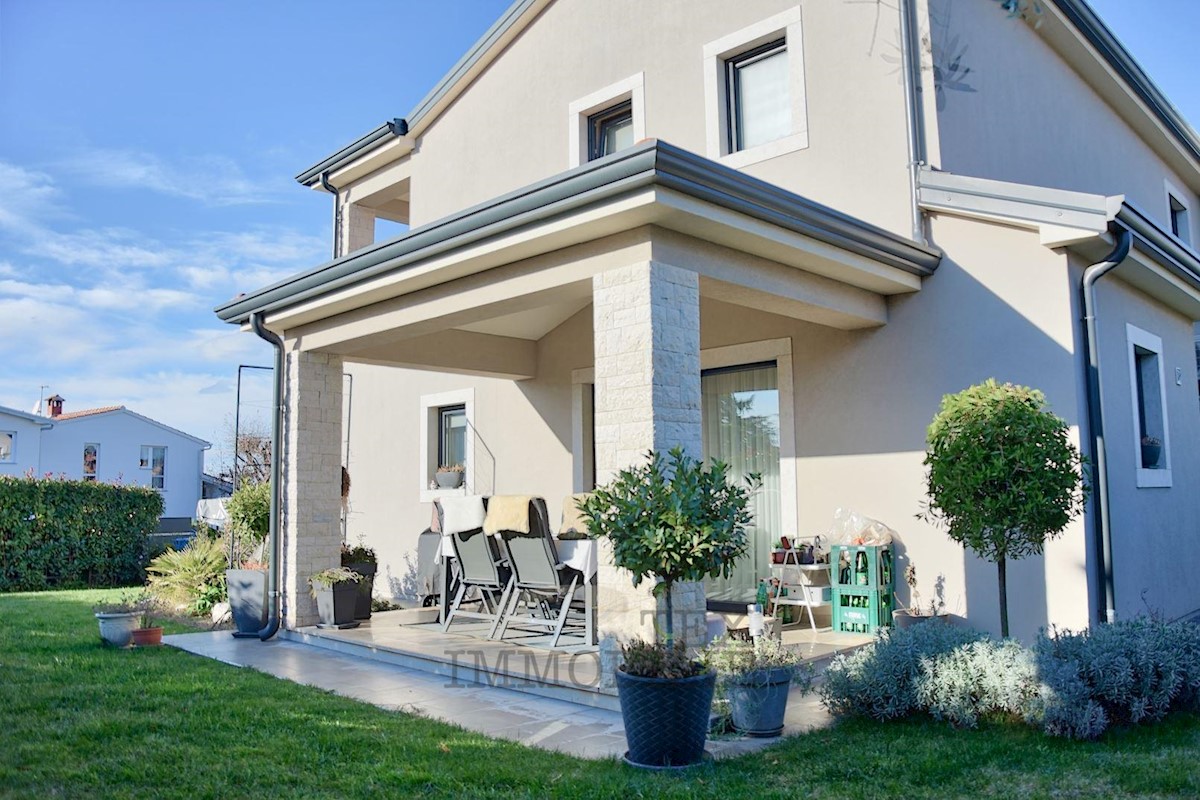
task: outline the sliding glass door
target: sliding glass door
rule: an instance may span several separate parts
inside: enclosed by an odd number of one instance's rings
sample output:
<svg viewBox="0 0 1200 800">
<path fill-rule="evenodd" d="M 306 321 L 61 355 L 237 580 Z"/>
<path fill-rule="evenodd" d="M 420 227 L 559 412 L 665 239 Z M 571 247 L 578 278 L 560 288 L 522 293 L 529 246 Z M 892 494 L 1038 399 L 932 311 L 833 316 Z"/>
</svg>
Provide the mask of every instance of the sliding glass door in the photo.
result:
<svg viewBox="0 0 1200 800">
<path fill-rule="evenodd" d="M 771 362 L 703 371 L 702 378 L 703 449 L 706 461 L 720 460 L 729 465 L 731 478 L 738 481 L 751 473 L 761 473 L 763 488 L 753 495 L 750 508 L 754 515 L 754 525 L 748 529 L 751 549 L 738 564 L 731 578 L 706 581 L 706 592 L 709 600 L 721 602 L 753 602 L 759 579 L 769 572 L 770 551 L 781 532 L 779 402 L 776 363 Z"/>
</svg>

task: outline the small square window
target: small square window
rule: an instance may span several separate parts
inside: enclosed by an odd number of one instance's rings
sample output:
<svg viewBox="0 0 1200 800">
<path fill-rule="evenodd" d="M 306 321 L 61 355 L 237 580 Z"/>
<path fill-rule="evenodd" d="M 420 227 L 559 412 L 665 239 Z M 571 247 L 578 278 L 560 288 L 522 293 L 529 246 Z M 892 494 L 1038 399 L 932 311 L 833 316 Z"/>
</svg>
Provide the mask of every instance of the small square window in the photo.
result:
<svg viewBox="0 0 1200 800">
<path fill-rule="evenodd" d="M 84 481 L 96 481 L 99 450 L 99 443 L 86 443 L 83 449 L 83 464 L 82 475 Z"/>
<path fill-rule="evenodd" d="M 1130 368 L 1130 386 L 1133 411 L 1134 457 L 1138 488 L 1165 488 L 1172 486 L 1171 467 L 1171 452 L 1164 373 L 1163 347 L 1161 338 L 1127 323 L 1126 327 Z"/>
<path fill-rule="evenodd" d="M 438 413 L 438 466 L 443 467 L 465 465 L 466 457 L 466 444 L 467 422 L 465 404 L 439 408 Z"/>
<path fill-rule="evenodd" d="M 628 148 L 634 144 L 634 127 L 631 101 L 627 101 L 592 115 L 588 119 L 588 160 L 595 160 Z"/>
<path fill-rule="evenodd" d="M 1168 198 L 1171 233 L 1184 242 L 1190 244 L 1190 223 L 1188 209 L 1179 198 L 1169 193 Z"/>
<path fill-rule="evenodd" d="M 14 461 L 14 454 L 16 433 L 11 431 L 0 431 L 0 463 L 10 463 Z"/>
<path fill-rule="evenodd" d="M 730 152 L 745 150 L 785 137 L 792 132 L 792 121 L 789 85 L 788 53 L 785 39 L 778 39 L 726 60 L 729 145 Z"/>
<path fill-rule="evenodd" d="M 139 463 L 139 467 L 150 471 L 150 487 L 161 490 L 165 488 L 165 474 L 166 446 L 152 446 L 142 445 Z"/>
</svg>

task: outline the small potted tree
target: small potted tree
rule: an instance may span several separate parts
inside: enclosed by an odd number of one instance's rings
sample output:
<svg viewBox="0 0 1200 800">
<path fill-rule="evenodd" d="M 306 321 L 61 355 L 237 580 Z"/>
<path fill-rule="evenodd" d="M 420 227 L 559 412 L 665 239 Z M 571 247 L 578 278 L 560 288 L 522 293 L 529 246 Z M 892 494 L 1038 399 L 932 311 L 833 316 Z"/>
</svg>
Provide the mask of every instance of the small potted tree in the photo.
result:
<svg viewBox="0 0 1200 800">
<path fill-rule="evenodd" d="M 255 555 L 268 533 L 270 509 L 270 484 L 264 483 L 244 483 L 230 499 L 227 509 L 228 527 L 226 534 L 230 539 L 231 566 L 226 572 L 226 586 L 231 613 L 236 629 L 232 635 L 239 638 L 257 637 L 260 630 L 265 627 L 268 613 L 268 563 Z"/>
<path fill-rule="evenodd" d="M 591 536 L 609 539 L 614 564 L 631 572 L 634 586 L 647 579 L 654 581 L 653 595 L 665 599 L 665 636 L 652 642 L 632 641 L 623 646 L 624 663 L 615 673 L 629 751 L 625 759 L 632 764 L 645 767 L 688 766 L 703 759 L 716 674 L 692 657 L 683 641 L 675 641 L 672 590 L 676 583 L 731 576 L 735 563 L 749 549 L 745 529 L 754 519 L 748 508 L 750 493 L 762 482 L 753 474 L 744 485 L 729 484 L 727 466 L 717 461 L 708 468 L 675 447 L 666 459 L 651 451 L 647 463 L 620 472 L 610 484 L 593 492 L 581 505 Z"/>
<path fill-rule="evenodd" d="M 357 597 L 357 585 L 362 579 L 361 575 L 345 567 L 326 569 L 314 575 L 309 580 L 312 597 L 316 600 L 321 621 L 317 627 L 342 629 L 358 627 L 359 623 L 355 621 L 354 616 Z"/>
<path fill-rule="evenodd" d="M 796 683 L 804 694 L 812 689 L 813 671 L 797 650 L 790 650 L 772 637 L 757 637 L 750 641 L 736 640 L 729 638 L 711 644 L 702 652 L 702 661 L 718 674 L 718 692 L 727 700 L 732 724 L 736 730 L 753 737 L 773 737 L 782 734 L 784 717 L 791 688 Z"/>
<path fill-rule="evenodd" d="M 370 618 L 372 609 L 372 592 L 374 579 L 377 571 L 377 555 L 373 548 L 366 547 L 360 538 L 359 544 L 352 548 L 343 542 L 341 554 L 341 565 L 351 570 L 362 576 L 362 580 L 357 584 L 357 596 L 354 617 L 360 620 Z"/>
</svg>

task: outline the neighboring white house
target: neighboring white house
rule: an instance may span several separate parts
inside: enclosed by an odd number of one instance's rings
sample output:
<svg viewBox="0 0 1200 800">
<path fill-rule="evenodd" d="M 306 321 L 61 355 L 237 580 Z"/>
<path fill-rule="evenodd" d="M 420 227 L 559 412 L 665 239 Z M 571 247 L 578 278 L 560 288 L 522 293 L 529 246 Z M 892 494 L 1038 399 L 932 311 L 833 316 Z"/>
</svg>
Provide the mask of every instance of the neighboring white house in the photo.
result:
<svg viewBox="0 0 1200 800">
<path fill-rule="evenodd" d="M 56 395 L 46 400 L 45 415 L 34 415 L 0 407 L 0 474 L 23 475 L 27 473 L 61 475 L 71 479 L 147 486 L 161 491 L 164 503 L 160 532 L 188 530 L 198 502 L 201 497 L 204 453 L 211 445 L 207 442 L 120 406 L 113 406 L 69 412 L 63 412 L 63 399 Z M 5 442 L 9 442 L 9 461 L 3 458 Z"/>
<path fill-rule="evenodd" d="M 216 312 L 233 325 L 261 321 L 285 342 L 287 427 L 282 447 L 284 619 L 289 628 L 316 620 L 306 579 L 338 562 L 341 465 L 353 475 L 348 532 L 380 551 L 379 588 L 400 592 L 438 492 L 429 485 L 439 463 L 465 463 L 467 492 L 543 495 L 556 515 L 563 495 L 592 488 L 653 449 L 677 446 L 765 474 L 751 554 L 731 580 L 708 582 L 707 597 L 746 602 L 765 570 L 774 537 L 823 533 L 840 506 L 896 527 L 902 556 L 918 566 L 923 597 L 943 588 L 948 609 L 987 629 L 998 621 L 995 570 L 916 517 L 924 499 L 925 430 L 943 395 L 992 377 L 1040 388 L 1094 464 L 1105 453 L 1107 505 L 1095 503 L 1039 556 L 1008 566 L 1013 633 L 1027 638 L 1049 623 L 1074 627 L 1152 609 L 1172 618 L 1200 611 L 1200 447 L 1194 324 L 1200 317 L 1200 139 L 1082 0 L 1043 0 L 1039 19 L 1025 22 L 991 0 L 899 0 L 898 4 L 833 0 L 517 1 L 407 117 L 386 123 L 296 176 L 303 185 L 335 194 L 335 260 L 230 301 Z M 649 597 L 630 598 L 628 577 L 600 566 L 600 633 L 620 638 L 647 629 Z M 1119 263 L 1094 285 L 1094 336 L 1081 324 L 1085 271 Z M 403 236 L 375 242 L 378 217 L 411 226 Z M 1089 362 L 1090 335 L 1102 370 Z M 383 91 L 398 75 L 375 77 Z"/>
<path fill-rule="evenodd" d="M 22 476 L 31 472 L 37 474 L 41 472 L 41 438 L 43 433 L 53 428 L 53 422 L 42 416 L 23 412 L 10 408 L 0 407 L 0 475 Z"/>
</svg>

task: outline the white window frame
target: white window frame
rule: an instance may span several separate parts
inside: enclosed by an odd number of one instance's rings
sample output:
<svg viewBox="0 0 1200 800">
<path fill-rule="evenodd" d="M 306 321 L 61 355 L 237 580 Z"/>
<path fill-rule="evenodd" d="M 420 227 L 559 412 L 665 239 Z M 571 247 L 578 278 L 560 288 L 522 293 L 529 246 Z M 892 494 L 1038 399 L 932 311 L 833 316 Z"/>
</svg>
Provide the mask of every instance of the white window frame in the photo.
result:
<svg viewBox="0 0 1200 800">
<path fill-rule="evenodd" d="M 1131 400 L 1131 423 L 1133 431 L 1133 459 L 1136 472 L 1136 484 L 1138 488 L 1168 488 L 1172 486 L 1171 454 L 1164 360 L 1165 356 L 1161 338 L 1127 322 L 1126 326 Z M 1141 443 L 1142 433 L 1140 423 L 1137 390 L 1137 347 L 1151 352 L 1157 356 L 1162 425 L 1162 445 L 1161 468 L 1146 468 L 1142 466 L 1141 453 Z"/>
<path fill-rule="evenodd" d="M 594 367 L 572 370 L 572 443 L 573 493 L 591 492 L 595 487 L 596 466 L 594 447 Z"/>
<path fill-rule="evenodd" d="M 7 430 L 0 430 L 0 434 L 7 434 L 10 438 L 10 444 L 9 453 L 7 458 L 0 458 L 0 464 L 11 464 L 16 462 L 17 431 Z"/>
<path fill-rule="evenodd" d="M 168 459 L 168 447 L 164 445 L 140 445 L 139 456 L 139 469 L 150 471 L 149 481 L 147 485 L 151 488 L 161 492 L 166 490 L 167 477 L 168 473 L 167 467 Z M 155 449 L 163 449 L 163 455 L 162 460 L 163 466 L 162 477 L 162 487 L 155 487 L 153 484 L 153 452 L 150 453 L 150 457 L 145 460 L 146 464 L 142 466 L 142 451 L 147 449 L 152 451 Z"/>
<path fill-rule="evenodd" d="M 644 73 L 640 72 L 629 77 L 598 90 L 568 104 L 568 126 L 569 138 L 568 167 L 572 168 L 588 163 L 590 117 L 626 101 L 630 101 L 634 143 L 646 139 Z"/>
<path fill-rule="evenodd" d="M 1164 184 L 1166 196 L 1167 218 L 1166 230 L 1172 233 L 1174 211 L 1171 203 L 1177 203 L 1183 208 L 1184 224 L 1180 234 L 1175 236 L 1190 247 L 1193 242 L 1193 223 L 1192 205 L 1189 194 L 1177 186 L 1169 179 L 1164 179 Z"/>
<path fill-rule="evenodd" d="M 809 144 L 804 68 L 801 9 L 797 6 L 703 46 L 704 83 L 706 119 L 706 151 L 708 157 L 730 167 L 738 168 L 807 148 Z M 788 58 L 789 88 L 792 116 L 792 134 L 745 150 L 730 152 L 729 112 L 725 62 L 747 51 L 781 38 L 785 39 Z"/>
<path fill-rule="evenodd" d="M 469 494 L 474 483 L 475 451 L 475 414 L 474 389 L 470 388 L 420 396 L 420 431 L 418 476 L 420 481 L 419 494 L 421 502 L 431 502 L 440 497 Z M 439 411 L 448 406 L 463 406 L 465 410 L 466 426 L 464 481 L 462 486 L 456 489 L 430 489 L 429 484 L 437 470 L 439 426 Z"/>
</svg>

